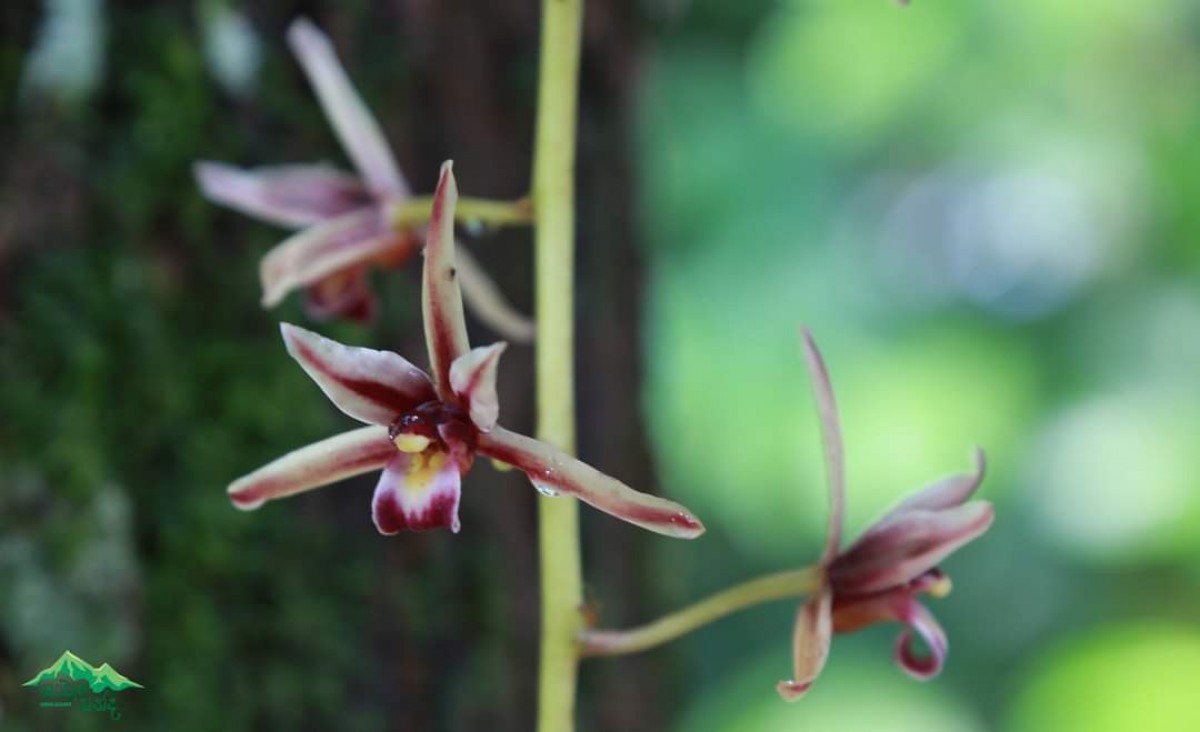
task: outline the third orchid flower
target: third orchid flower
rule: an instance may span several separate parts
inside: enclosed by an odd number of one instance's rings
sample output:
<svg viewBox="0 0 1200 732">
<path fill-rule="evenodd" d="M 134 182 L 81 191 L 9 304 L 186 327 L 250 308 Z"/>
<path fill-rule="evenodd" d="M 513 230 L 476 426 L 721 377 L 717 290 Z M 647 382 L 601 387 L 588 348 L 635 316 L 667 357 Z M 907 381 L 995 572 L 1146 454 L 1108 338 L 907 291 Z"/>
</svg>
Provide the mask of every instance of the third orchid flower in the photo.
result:
<svg viewBox="0 0 1200 732">
<path fill-rule="evenodd" d="M 398 207 L 413 199 L 411 190 L 380 127 L 348 79 L 327 36 L 308 20 L 299 19 L 290 26 L 287 39 L 358 175 L 348 174 L 325 164 L 287 164 L 247 170 L 206 160 L 195 165 L 196 178 L 207 198 L 273 224 L 300 230 L 264 256 L 260 268 L 264 307 L 276 306 L 293 290 L 306 290 L 306 313 L 316 321 L 339 317 L 365 321 L 373 318 L 377 305 L 367 280 L 369 269 L 395 267 L 408 263 L 421 247 L 421 232 L 397 220 Z M 532 323 L 512 309 L 480 266 L 464 252 L 458 257 L 465 293 L 477 314 L 499 332 L 515 340 L 526 342 L 532 337 Z"/>
<path fill-rule="evenodd" d="M 477 453 L 522 470 L 542 493 L 571 495 L 620 519 L 666 535 L 691 539 L 703 532 L 702 523 L 677 503 L 639 492 L 547 444 L 503 428 L 497 423 L 499 408 L 495 381 L 503 343 L 471 349 L 467 338 L 457 271 L 453 221 L 457 192 L 449 162 L 443 168 L 434 199 L 425 252 L 423 287 L 423 310 L 430 365 L 429 375 L 395 353 L 342 345 L 299 327 L 282 325 L 287 350 L 341 411 L 369 425 L 297 450 L 232 483 L 228 494 L 238 507 L 253 510 L 265 502 L 322 486 L 349 476 L 382 469 L 371 510 L 377 528 L 386 535 L 405 529 L 449 528 L 457 532 L 461 477 L 470 469 Z"/>
<path fill-rule="evenodd" d="M 807 693 L 825 665 L 833 634 L 854 631 L 875 623 L 894 622 L 909 626 L 895 642 L 896 661 L 908 674 L 923 680 L 939 673 L 948 651 L 948 638 L 934 616 L 918 599 L 923 593 L 939 599 L 950 591 L 950 579 L 936 566 L 951 553 L 985 533 L 993 521 L 993 507 L 986 501 L 970 500 L 984 478 L 984 454 L 977 450 L 975 472 L 943 479 L 900 502 L 846 549 L 840 548 L 845 498 L 845 476 L 843 446 L 837 407 L 825 364 L 809 333 L 804 332 L 804 345 L 821 421 L 830 496 L 830 517 L 824 552 L 819 563 L 820 586 L 799 610 L 794 633 L 794 677 L 777 685 L 780 695 L 791 702 Z M 922 638 L 926 651 L 916 651 L 914 634 Z"/>
</svg>

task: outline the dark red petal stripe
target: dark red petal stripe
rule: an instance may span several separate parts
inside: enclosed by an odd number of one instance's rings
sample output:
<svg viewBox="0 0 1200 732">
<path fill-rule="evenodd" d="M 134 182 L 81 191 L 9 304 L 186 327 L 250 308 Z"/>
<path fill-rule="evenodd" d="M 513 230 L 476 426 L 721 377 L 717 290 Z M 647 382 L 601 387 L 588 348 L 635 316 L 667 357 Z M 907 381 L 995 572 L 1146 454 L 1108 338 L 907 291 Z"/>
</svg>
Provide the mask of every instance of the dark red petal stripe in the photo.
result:
<svg viewBox="0 0 1200 732">
<path fill-rule="evenodd" d="M 459 401 L 450 385 L 449 372 L 454 360 L 469 350 L 460 290 L 455 269 L 455 245 L 453 233 L 453 221 L 457 190 L 452 171 L 452 165 L 449 161 L 443 165 L 433 204 L 426 242 L 423 275 L 423 312 L 431 369 L 439 396 L 445 401 L 458 405 Z"/>
<path fill-rule="evenodd" d="M 361 397 L 380 404 L 385 404 L 393 408 L 399 413 L 403 413 L 428 400 L 428 394 L 414 394 L 373 379 L 349 379 L 332 370 L 319 354 L 297 338 L 292 343 L 297 355 L 331 381 Z"/>
<path fill-rule="evenodd" d="M 457 496 L 449 494 L 440 494 L 433 497 L 422 512 L 411 516 L 406 515 L 393 491 L 377 496 L 373 503 L 373 518 L 379 533 L 389 535 L 404 531 L 422 531 L 436 529 L 457 529 L 456 518 L 458 502 Z"/>
<path fill-rule="evenodd" d="M 229 497 L 236 507 L 245 510 L 256 509 L 266 501 L 284 497 L 375 469 L 382 468 L 396 453 L 395 447 L 387 437 L 386 430 L 378 428 L 361 428 L 298 449 L 235 481 L 229 488 Z"/>
<path fill-rule="evenodd" d="M 658 533 L 679 538 L 694 538 L 704 532 L 704 525 L 682 506 L 668 500 L 636 491 L 590 466 L 537 440 L 496 426 L 491 432 L 479 434 L 478 452 L 522 470 L 535 484 L 576 497 L 594 507 L 618 518 Z"/>
</svg>

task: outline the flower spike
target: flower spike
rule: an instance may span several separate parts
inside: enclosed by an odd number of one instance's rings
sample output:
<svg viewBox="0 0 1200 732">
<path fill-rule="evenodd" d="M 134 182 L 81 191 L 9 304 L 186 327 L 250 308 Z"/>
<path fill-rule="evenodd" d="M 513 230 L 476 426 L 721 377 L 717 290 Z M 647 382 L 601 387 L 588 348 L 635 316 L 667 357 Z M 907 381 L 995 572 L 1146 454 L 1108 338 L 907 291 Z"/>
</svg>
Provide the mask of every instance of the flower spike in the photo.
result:
<svg viewBox="0 0 1200 732">
<path fill-rule="evenodd" d="M 787 702 L 801 698 L 811 687 L 824 665 L 832 634 L 851 632 L 879 622 L 898 622 L 907 626 L 895 643 L 895 660 L 906 673 L 923 681 L 939 674 L 948 652 L 948 639 L 933 615 L 917 598 L 924 593 L 939 599 L 950 592 L 950 580 L 935 566 L 956 550 L 982 535 L 991 525 L 995 512 L 988 502 L 970 500 L 983 480 L 985 460 L 981 449 L 975 452 L 976 472 L 944 479 L 898 503 L 847 549 L 839 550 L 844 498 L 841 435 L 835 400 L 825 364 L 808 330 L 804 330 L 803 343 L 821 421 L 830 495 L 830 526 L 825 550 L 816 567 L 823 575 L 822 587 L 799 608 L 794 634 L 794 678 L 778 683 L 777 690 Z M 921 636 L 928 651 L 919 654 L 913 647 L 914 636 Z"/>
<path fill-rule="evenodd" d="M 463 320 L 461 294 L 455 277 L 454 216 L 456 189 L 450 163 L 445 164 L 438 186 L 425 256 L 423 308 L 432 378 L 395 353 L 343 345 L 288 323 L 280 326 L 287 350 L 341 412 L 372 425 L 301 449 L 235 482 L 229 491 L 234 502 L 244 509 L 373 469 L 383 469 L 372 501 L 372 519 L 382 534 L 442 527 L 457 532 L 462 477 L 472 468 L 477 454 L 519 468 L 543 494 L 568 494 L 620 519 L 668 536 L 693 539 L 705 530 L 699 520 L 680 504 L 639 492 L 543 442 L 510 431 L 498 425 L 499 403 L 496 391 L 497 366 L 505 343 L 471 349 Z"/>
</svg>

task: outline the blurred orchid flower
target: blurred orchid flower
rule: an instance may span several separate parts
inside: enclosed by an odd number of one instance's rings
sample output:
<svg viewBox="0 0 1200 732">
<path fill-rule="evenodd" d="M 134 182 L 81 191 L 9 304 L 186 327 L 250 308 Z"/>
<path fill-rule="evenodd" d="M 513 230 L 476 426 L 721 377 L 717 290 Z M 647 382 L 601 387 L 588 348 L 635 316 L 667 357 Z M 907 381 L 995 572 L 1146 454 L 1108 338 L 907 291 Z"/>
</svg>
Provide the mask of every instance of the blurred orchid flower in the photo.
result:
<svg viewBox="0 0 1200 732">
<path fill-rule="evenodd" d="M 992 523 L 994 513 L 990 502 L 969 500 L 982 482 L 985 468 L 983 452 L 976 449 L 974 474 L 946 478 L 899 502 L 846 550 L 840 550 L 845 494 L 843 445 L 836 404 L 825 363 L 807 330 L 802 336 L 821 421 L 831 506 L 826 546 L 818 566 L 822 574 L 820 587 L 799 609 L 794 634 L 794 678 L 777 684 L 779 693 L 787 701 L 797 700 L 809 690 L 825 664 L 833 634 L 851 632 L 878 622 L 898 622 L 909 626 L 896 640 L 895 661 L 911 676 L 924 680 L 938 675 L 948 652 L 948 639 L 934 616 L 918 599 L 923 593 L 941 599 L 951 590 L 950 579 L 935 566 L 947 556 L 984 533 Z M 922 638 L 928 650 L 920 654 L 913 647 L 914 633 Z"/>
<path fill-rule="evenodd" d="M 703 524 L 682 506 L 635 490 L 543 442 L 498 426 L 497 368 L 505 343 L 471 349 L 468 342 L 457 273 L 453 221 L 457 192 L 449 162 L 443 168 L 435 196 L 425 252 L 423 283 L 423 312 L 432 377 L 395 353 L 346 346 L 286 323 L 281 328 L 288 351 L 341 411 L 369 425 L 297 450 L 232 483 L 228 491 L 236 507 L 247 509 L 358 474 L 382 468 L 372 505 L 374 523 L 381 533 L 444 527 L 457 532 L 461 477 L 471 468 L 476 453 L 522 470 L 543 495 L 568 494 L 625 521 L 671 537 L 694 538 L 703 532 Z"/>
<path fill-rule="evenodd" d="M 264 307 L 274 307 L 295 289 L 306 288 L 306 314 L 319 321 L 342 317 L 363 321 L 372 319 L 378 303 L 366 280 L 371 267 L 398 267 L 408 262 L 420 248 L 420 234 L 393 222 L 393 211 L 413 195 L 378 124 L 346 76 L 328 37 L 307 19 L 297 19 L 288 30 L 288 42 L 313 87 L 337 135 L 359 175 L 348 174 L 324 164 L 288 164 L 247 170 L 216 162 L 198 161 L 194 170 L 200 188 L 207 198 L 261 220 L 300 231 L 271 250 L 259 265 Z M 497 288 L 477 264 L 464 253 L 459 256 L 469 303 L 487 324 L 514 340 L 529 341 L 534 326 L 500 297 Z"/>
</svg>

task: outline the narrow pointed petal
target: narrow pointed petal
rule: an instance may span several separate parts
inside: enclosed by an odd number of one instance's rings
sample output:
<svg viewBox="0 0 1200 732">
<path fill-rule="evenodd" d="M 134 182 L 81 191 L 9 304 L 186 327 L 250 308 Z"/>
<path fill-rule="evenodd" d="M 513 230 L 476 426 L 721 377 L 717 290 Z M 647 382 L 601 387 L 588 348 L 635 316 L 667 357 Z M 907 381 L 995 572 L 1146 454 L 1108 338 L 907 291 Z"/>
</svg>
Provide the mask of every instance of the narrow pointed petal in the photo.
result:
<svg viewBox="0 0 1200 732">
<path fill-rule="evenodd" d="M 844 520 L 845 488 L 844 450 L 838 410 L 827 368 L 810 332 L 804 328 L 802 336 L 806 359 L 820 418 L 825 457 L 830 506 L 826 544 L 822 560 L 825 563 L 832 562 L 840 547 Z"/>
<path fill-rule="evenodd" d="M 975 501 L 956 508 L 938 511 L 908 511 L 870 531 L 846 552 L 839 556 L 830 569 L 831 579 L 841 592 L 870 593 L 901 585 L 927 572 L 956 550 L 983 534 L 990 526 L 994 517 L 993 507 L 986 501 Z"/>
<path fill-rule="evenodd" d="M 345 478 L 383 468 L 397 452 L 384 427 L 370 426 L 344 433 L 296 450 L 237 480 L 228 487 L 229 497 L 237 508 L 244 510 L 255 510 L 267 501 L 282 498 L 336 482 Z"/>
<path fill-rule="evenodd" d="M 516 310 L 507 300 L 493 281 L 469 252 L 460 246 L 456 246 L 458 275 L 462 296 L 466 305 L 479 320 L 502 336 L 515 342 L 525 344 L 533 342 L 536 334 L 536 323 L 530 318 Z"/>
<path fill-rule="evenodd" d="M 948 653 L 948 639 L 944 631 L 932 613 L 923 605 L 913 599 L 908 605 L 901 619 L 910 626 L 897 639 L 894 652 L 896 661 L 906 673 L 919 680 L 930 680 L 940 673 Z M 918 653 L 913 647 L 914 633 L 921 636 L 927 648 L 926 653 Z"/>
<path fill-rule="evenodd" d="M 939 510 L 953 508 L 964 504 L 977 491 L 985 475 L 986 465 L 985 454 L 977 447 L 974 452 L 975 470 L 974 474 L 957 475 L 946 478 L 935 483 L 901 501 L 885 514 L 879 523 L 883 523 L 896 516 L 910 510 Z"/>
<path fill-rule="evenodd" d="M 684 507 L 671 501 L 639 492 L 586 464 L 544 443 L 497 426 L 492 431 L 479 435 L 478 452 L 522 470 L 542 493 L 571 495 L 606 513 L 651 531 L 676 538 L 695 538 L 704 532 L 703 524 Z"/>
<path fill-rule="evenodd" d="M 439 394 L 444 401 L 458 403 L 450 384 L 450 369 L 453 362 L 469 350 L 461 296 L 455 264 L 454 211 L 458 195 L 451 161 L 443 164 L 434 198 L 424 254 L 423 285 L 423 315 L 432 374 Z"/>
<path fill-rule="evenodd" d="M 369 285 L 366 270 L 361 268 L 336 273 L 306 288 L 304 303 L 305 314 L 314 321 L 323 322 L 335 319 L 347 319 L 362 323 L 370 322 L 374 319 L 378 306 L 378 300 Z"/>
<path fill-rule="evenodd" d="M 461 476 L 455 462 L 444 453 L 439 452 L 411 455 L 393 450 L 394 457 L 382 473 L 372 501 L 372 518 L 379 532 L 388 536 L 403 530 L 418 531 L 446 527 L 456 534 L 460 527 L 458 513 L 461 491 Z"/>
<path fill-rule="evenodd" d="M 401 197 L 410 196 L 410 190 L 398 167 L 392 152 L 378 124 L 349 80 L 337 57 L 329 38 L 307 19 L 302 18 L 293 22 L 288 31 L 288 42 L 310 81 L 343 147 L 355 166 L 376 192 Z"/>
<path fill-rule="evenodd" d="M 362 208 L 371 203 L 371 198 L 358 179 L 324 165 L 282 165 L 248 170 L 216 162 L 201 161 L 194 165 L 194 174 L 203 194 L 211 200 L 256 218 L 288 228 L 302 228 Z"/>
<path fill-rule="evenodd" d="M 499 407 L 496 385 L 497 370 L 499 358 L 506 348 L 508 344 L 501 342 L 489 346 L 476 348 L 458 358 L 452 363 L 450 371 L 450 386 L 461 401 L 467 408 L 472 421 L 478 429 L 484 432 L 490 431 L 495 425 L 498 419 Z"/>
<path fill-rule="evenodd" d="M 391 352 L 344 345 L 288 323 L 281 323 L 281 330 L 288 352 L 338 408 L 351 417 L 370 424 L 389 425 L 404 413 L 423 403 L 435 399 L 434 391 L 427 376 L 419 369 L 397 354 Z"/>
<path fill-rule="evenodd" d="M 831 610 L 833 593 L 829 585 L 825 584 L 820 591 L 801 606 L 798 612 L 793 635 L 794 678 L 777 683 L 777 691 L 785 701 L 792 702 L 799 700 L 806 694 L 821 672 L 827 660 L 833 631 Z"/>
<path fill-rule="evenodd" d="M 377 208 L 363 208 L 302 230 L 275 247 L 265 255 L 260 265 L 260 277 L 263 290 L 262 303 L 264 307 L 272 307 L 278 304 L 293 290 L 315 284 L 323 279 L 349 269 L 366 266 L 380 259 L 413 252 L 413 240 L 401 233 L 391 231 Z"/>
</svg>

